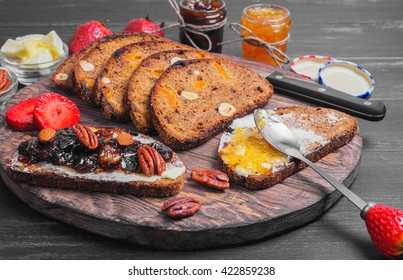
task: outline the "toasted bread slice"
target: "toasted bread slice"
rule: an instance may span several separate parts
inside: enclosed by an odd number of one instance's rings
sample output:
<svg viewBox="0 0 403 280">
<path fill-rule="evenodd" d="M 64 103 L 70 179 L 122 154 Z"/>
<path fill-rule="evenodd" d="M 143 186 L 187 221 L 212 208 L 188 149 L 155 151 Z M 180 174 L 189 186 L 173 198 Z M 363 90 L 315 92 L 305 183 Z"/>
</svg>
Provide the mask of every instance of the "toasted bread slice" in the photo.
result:
<svg viewBox="0 0 403 280">
<path fill-rule="evenodd" d="M 218 153 L 219 164 L 233 182 L 249 189 L 263 189 L 268 188 L 282 181 L 289 176 L 306 167 L 302 161 L 294 160 L 275 149 L 261 136 L 255 125 L 252 114 L 240 119 L 234 120 L 229 129 L 221 137 Z M 349 115 L 332 109 L 322 108 L 293 107 L 268 110 L 269 113 L 274 115 L 290 128 L 297 138 L 304 156 L 314 162 L 332 152 L 351 141 L 358 129 L 357 121 Z"/>
<path fill-rule="evenodd" d="M 75 76 L 75 92 L 86 102 L 90 104 L 95 105 L 93 94 L 94 86 L 97 77 L 103 68 L 110 56 L 118 49 L 128 44 L 138 42 L 154 40 L 169 40 L 161 37 L 147 34 L 130 34 L 128 37 L 127 34 L 122 34 L 113 36 L 99 44 L 87 54 L 76 62 L 74 70 Z M 98 102 L 97 106 L 101 106 Z"/>
<path fill-rule="evenodd" d="M 127 90 L 129 79 L 133 72 L 144 59 L 149 56 L 160 51 L 185 48 L 191 48 L 175 42 L 169 42 L 165 41 L 147 41 L 130 44 L 119 49 L 113 53 L 98 76 L 96 81 L 96 85 L 94 89 L 95 95 L 94 94 L 96 104 L 101 103 L 102 110 L 105 117 L 112 120 L 122 122 L 130 120 L 129 113 L 127 109 Z"/>
<path fill-rule="evenodd" d="M 180 150 L 186 150 L 199 145 L 203 143 L 225 129 L 233 119 L 247 115 L 255 109 L 266 104 L 273 93 L 272 85 L 254 71 L 229 61 L 209 59 L 191 60 L 179 62 L 168 68 L 159 78 L 151 90 L 151 119 L 156 130 L 163 142 L 172 148 Z"/>
<path fill-rule="evenodd" d="M 107 36 L 102 38 L 91 43 L 81 50 L 71 55 L 61 64 L 59 66 L 53 74 L 52 78 L 55 84 L 67 90 L 72 94 L 74 93 L 75 77 L 74 71 L 76 63 L 86 55 L 100 43 L 104 41 L 109 40 L 117 36 L 128 36 L 132 34 L 128 33 L 122 34 L 115 34 Z"/>
<path fill-rule="evenodd" d="M 154 129 L 150 117 L 150 95 L 152 87 L 161 74 L 174 63 L 181 60 L 187 60 L 209 58 L 213 57 L 210 53 L 194 49 L 195 50 L 177 50 L 163 51 L 150 56 L 142 61 L 130 78 L 127 93 L 127 99 L 131 119 L 134 125 L 140 133 L 148 134 L 154 132 Z"/>
<path fill-rule="evenodd" d="M 57 135 L 54 139 L 46 143 L 39 143 L 36 138 L 23 142 L 15 153 L 7 170 L 11 177 L 16 181 L 45 187 L 124 194 L 130 194 L 135 196 L 168 197 L 179 193 L 182 188 L 186 169 L 183 163 L 171 149 L 151 138 L 131 131 L 115 128 L 99 128 L 91 127 L 98 137 L 99 148 L 91 151 L 85 148 L 77 138 L 71 128 L 58 130 Z M 137 158 L 138 148 L 144 145 L 152 146 L 161 155 L 166 164 L 166 170 L 160 175 L 155 174 L 150 176 L 144 174 Z M 131 134 L 134 141 L 131 145 L 121 146 L 116 138 L 123 132 Z"/>
</svg>

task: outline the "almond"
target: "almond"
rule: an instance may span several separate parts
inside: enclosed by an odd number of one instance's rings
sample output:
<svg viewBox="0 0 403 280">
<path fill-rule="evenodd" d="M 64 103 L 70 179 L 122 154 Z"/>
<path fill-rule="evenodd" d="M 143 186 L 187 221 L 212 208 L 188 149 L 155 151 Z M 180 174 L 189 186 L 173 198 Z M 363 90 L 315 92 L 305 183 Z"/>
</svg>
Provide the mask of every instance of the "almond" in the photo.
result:
<svg viewBox="0 0 403 280">
<path fill-rule="evenodd" d="M 171 64 L 172 65 L 179 61 L 182 61 L 186 59 L 178 57 L 173 57 L 170 62 Z"/>
<path fill-rule="evenodd" d="M 79 62 L 80 65 L 83 70 L 87 72 L 92 71 L 94 70 L 94 66 L 93 64 L 83 60 Z"/>
<path fill-rule="evenodd" d="M 55 79 L 60 81 L 64 81 L 68 79 L 68 74 L 64 73 L 59 73 L 55 75 Z"/>
<path fill-rule="evenodd" d="M 56 135 L 56 130 L 52 128 L 44 128 L 46 129 L 42 129 L 38 134 L 38 138 L 39 142 L 44 143 L 50 142 Z"/>
<path fill-rule="evenodd" d="M 234 106 L 228 103 L 223 103 L 219 105 L 218 110 L 219 114 L 223 115 L 221 116 L 229 117 L 233 116 L 235 114 L 236 110 Z"/>
<path fill-rule="evenodd" d="M 116 141 L 117 139 L 118 144 L 122 146 L 129 146 L 133 144 L 134 142 L 134 140 L 131 134 L 125 132 L 118 134 Z"/>
<path fill-rule="evenodd" d="M 194 100 L 198 98 L 198 95 L 196 93 L 188 91 L 183 91 L 181 92 L 181 96 L 183 96 L 185 98 L 189 100 Z"/>
<path fill-rule="evenodd" d="M 101 81 L 103 82 L 101 83 L 108 84 L 112 81 L 108 78 L 106 77 L 103 77 Z"/>
</svg>

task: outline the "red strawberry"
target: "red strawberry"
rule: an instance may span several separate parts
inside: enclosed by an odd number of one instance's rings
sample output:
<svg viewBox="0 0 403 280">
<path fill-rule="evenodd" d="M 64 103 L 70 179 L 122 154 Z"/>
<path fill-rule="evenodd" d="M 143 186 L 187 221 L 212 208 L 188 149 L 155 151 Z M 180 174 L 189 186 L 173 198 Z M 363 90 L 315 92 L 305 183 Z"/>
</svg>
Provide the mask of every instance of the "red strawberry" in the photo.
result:
<svg viewBox="0 0 403 280">
<path fill-rule="evenodd" d="M 6 113 L 6 120 L 9 126 L 14 129 L 19 131 L 34 130 L 36 129 L 33 118 L 33 112 L 38 99 L 39 98 L 31 98 L 26 100 L 12 106 Z"/>
<path fill-rule="evenodd" d="M 97 21 L 92 21 L 82 24 L 77 27 L 75 32 L 69 42 L 69 49 L 71 54 L 75 53 L 85 47 L 90 43 L 105 36 L 112 34 L 112 33 L 106 26 L 101 23 Z"/>
<path fill-rule="evenodd" d="M 375 205 L 369 209 L 365 217 L 365 222 L 371 238 L 375 246 L 381 253 L 390 258 L 395 257 L 402 257 L 403 251 L 403 211 L 398 209 L 380 205 Z"/>
<path fill-rule="evenodd" d="M 123 32 L 129 32 L 150 33 L 159 36 L 164 37 L 164 30 L 160 29 L 165 25 L 163 23 L 159 25 L 155 23 L 147 16 L 146 18 L 133 19 L 128 23 Z"/>
<path fill-rule="evenodd" d="M 70 126 L 72 126 L 78 123 L 80 119 L 80 113 L 75 103 L 65 97 L 55 93 L 49 92 L 41 95 L 38 100 L 35 107 L 33 115 L 35 124 L 40 130 L 49 127 L 56 129 L 64 128 Z"/>
</svg>

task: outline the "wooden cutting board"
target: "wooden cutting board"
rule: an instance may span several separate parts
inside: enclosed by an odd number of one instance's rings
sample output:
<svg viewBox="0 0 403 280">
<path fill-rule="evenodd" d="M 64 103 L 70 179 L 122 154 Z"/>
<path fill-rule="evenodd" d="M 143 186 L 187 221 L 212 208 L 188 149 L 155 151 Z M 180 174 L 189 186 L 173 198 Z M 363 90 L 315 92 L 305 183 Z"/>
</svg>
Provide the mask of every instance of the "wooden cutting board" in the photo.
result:
<svg viewBox="0 0 403 280">
<path fill-rule="evenodd" d="M 4 110 L 1 114 L 0 127 L 1 142 L 0 146 L 1 176 L 10 190 L 31 207 L 45 215 L 63 222 L 94 233 L 143 245 L 166 249 L 185 250 L 235 244 L 261 239 L 265 237 L 281 233 L 305 224 L 323 214 L 341 195 L 309 167 L 290 177 L 283 182 L 265 190 L 251 191 L 235 185 L 225 192 L 211 189 L 197 184 L 190 180 L 189 171 L 196 167 L 212 168 L 218 169 L 216 157 L 220 134 L 203 145 L 191 150 L 178 153 L 186 165 L 188 172 L 184 189 L 178 196 L 192 196 L 202 202 L 202 208 L 196 215 L 180 220 L 172 220 L 160 212 L 160 206 L 168 199 L 146 198 L 139 198 L 135 196 L 72 191 L 30 186 L 13 182 L 5 171 L 10 158 L 20 142 L 36 135 L 37 132 L 25 133 L 13 131 L 6 126 Z M 362 139 L 358 134 L 350 143 L 319 161 L 317 164 L 349 188 L 357 175 L 362 151 Z M 56 92 L 67 96 L 77 104 L 82 114 L 81 123 L 99 126 L 117 126 L 132 128 L 130 124 L 117 124 L 105 120 L 98 109 L 88 106 L 75 96 L 63 91 L 54 85 L 49 77 L 19 91 L 9 103 L 6 109 L 22 100 L 50 91 Z M 270 72 L 276 70 L 288 76 L 298 77 L 296 75 L 265 64 L 246 61 L 239 58 L 230 57 L 235 61 L 252 69 Z M 276 94 L 267 104 L 268 108 L 307 104 Z"/>
</svg>

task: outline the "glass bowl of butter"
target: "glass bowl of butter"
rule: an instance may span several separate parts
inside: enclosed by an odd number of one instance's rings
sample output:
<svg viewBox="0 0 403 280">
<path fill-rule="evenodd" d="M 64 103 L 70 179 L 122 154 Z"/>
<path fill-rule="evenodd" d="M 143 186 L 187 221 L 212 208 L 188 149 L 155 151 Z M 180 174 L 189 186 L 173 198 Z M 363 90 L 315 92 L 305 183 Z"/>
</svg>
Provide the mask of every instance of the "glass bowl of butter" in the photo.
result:
<svg viewBox="0 0 403 280">
<path fill-rule="evenodd" d="M 15 39 L 8 39 L 3 45 L 0 50 L 0 62 L 1 66 L 15 73 L 19 83 L 26 85 L 34 83 L 43 78 L 48 76 L 67 58 L 69 53 L 68 46 L 64 43 L 62 41 L 55 31 L 51 31 L 47 35 L 35 34 L 26 35 Z"/>
</svg>

